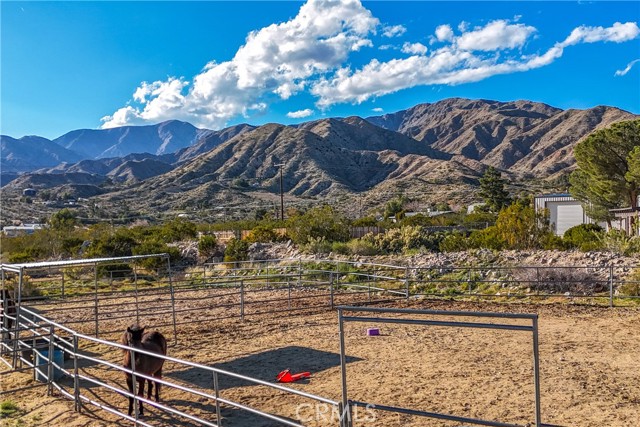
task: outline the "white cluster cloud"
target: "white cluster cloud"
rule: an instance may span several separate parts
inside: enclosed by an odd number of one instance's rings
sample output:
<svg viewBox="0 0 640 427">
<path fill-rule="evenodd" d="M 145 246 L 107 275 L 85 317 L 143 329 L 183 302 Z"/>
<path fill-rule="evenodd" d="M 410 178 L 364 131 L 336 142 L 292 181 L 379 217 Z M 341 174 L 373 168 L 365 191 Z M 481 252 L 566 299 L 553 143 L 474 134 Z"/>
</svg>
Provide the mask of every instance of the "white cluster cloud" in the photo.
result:
<svg viewBox="0 0 640 427">
<path fill-rule="evenodd" d="M 402 35 L 408 30 L 405 29 L 407 28 L 402 25 L 397 25 L 393 26 L 385 26 L 383 29 L 382 36 L 390 38 L 394 37 L 398 37 Z"/>
<path fill-rule="evenodd" d="M 521 24 L 509 24 L 509 21 L 503 20 L 497 20 L 489 23 L 485 26 L 476 28 L 472 31 L 465 32 L 455 40 L 457 45 L 460 49 L 467 50 L 493 51 L 503 49 L 512 49 L 517 47 L 521 47 L 536 30 L 534 27 L 528 26 Z"/>
<path fill-rule="evenodd" d="M 450 25 L 446 24 L 445 25 L 441 25 L 436 28 L 435 33 L 436 37 L 438 41 L 452 41 L 454 36 L 454 33 Z"/>
<path fill-rule="evenodd" d="M 241 115 L 247 116 L 250 111 L 265 110 L 269 96 L 286 99 L 306 88 L 309 78 L 336 68 L 346 61 L 350 53 L 373 44 L 369 38 L 381 23 L 357 0 L 310 0 L 301 7 L 297 16 L 287 22 L 276 24 L 251 32 L 231 60 L 219 63 L 211 62 L 190 83 L 183 79 L 170 78 L 166 81 L 143 82 L 134 94 L 134 101 L 141 105 L 137 107 L 129 105 L 102 119 L 104 128 L 149 122 L 154 122 L 176 118 L 187 120 L 198 126 L 214 128 L 221 127 L 231 118 Z M 391 31 L 399 33 L 399 28 Z"/>
<path fill-rule="evenodd" d="M 418 55 L 422 55 L 426 54 L 427 50 L 427 47 L 420 43 L 415 43 L 405 42 L 402 47 L 402 52 L 405 53 Z"/>
<path fill-rule="evenodd" d="M 631 69 L 636 63 L 640 62 L 640 59 L 636 59 L 636 60 L 631 61 L 625 68 L 621 70 L 617 70 L 614 75 L 617 76 L 625 76 Z"/>
<path fill-rule="evenodd" d="M 640 33 L 640 29 L 636 22 L 616 23 L 609 27 L 578 27 L 563 41 L 557 43 L 542 54 L 508 56 L 509 50 L 523 47 L 530 37 L 536 32 L 535 28 L 521 24 L 511 24 L 502 20 L 488 23 L 485 27 L 475 28 L 458 36 L 452 36 L 449 44 L 433 51 L 428 55 L 415 55 L 402 59 L 393 59 L 384 63 L 374 59 L 360 69 L 354 71 L 347 67 L 340 68 L 333 76 L 322 78 L 312 86 L 311 93 L 318 97 L 317 105 L 323 109 L 339 103 L 360 103 L 369 99 L 420 85 L 453 85 L 479 81 L 495 75 L 526 71 L 548 65 L 562 56 L 565 48 L 579 43 L 606 42 L 624 42 L 637 38 Z M 448 31 L 441 28 L 440 37 L 446 41 Z"/>
<path fill-rule="evenodd" d="M 373 45 L 372 36 L 391 38 L 404 35 L 408 29 L 401 25 L 383 25 L 357 0 L 308 0 L 291 20 L 250 32 L 231 60 L 223 62 L 210 61 L 198 75 L 190 79 L 171 77 L 164 81 L 142 82 L 133 94 L 131 102 L 103 119 L 103 128 L 180 119 L 201 127 L 220 128 L 233 118 L 266 110 L 270 102 L 288 99 L 302 92 L 308 92 L 317 98 L 316 106 L 324 110 L 337 103 L 357 103 L 418 85 L 453 85 L 478 81 L 495 75 L 520 72 L 548 65 L 562 56 L 565 48 L 581 43 L 612 42 L 619 43 L 635 39 L 640 35 L 640 29 L 636 22 L 616 23 L 609 27 L 580 26 L 571 31 L 567 38 L 554 44 L 542 53 L 525 54 L 527 43 L 537 34 L 537 29 L 519 22 L 519 17 L 510 20 L 495 20 L 477 28 L 464 21 L 454 27 L 448 24 L 438 25 L 431 38 L 432 48 L 428 49 L 424 44 L 406 41 L 401 45 L 379 45 L 379 50 L 401 50 L 406 56 L 382 62 L 374 58 L 357 70 L 348 65 L 351 53 Z M 305 118 L 315 113 L 308 108 L 286 114 L 292 118 Z M 615 74 L 625 75 L 635 62 Z"/>
<path fill-rule="evenodd" d="M 310 116 L 314 114 L 314 111 L 311 109 L 303 109 L 305 110 L 300 110 L 286 113 L 288 114 L 285 115 L 290 118 L 305 118 Z"/>
</svg>

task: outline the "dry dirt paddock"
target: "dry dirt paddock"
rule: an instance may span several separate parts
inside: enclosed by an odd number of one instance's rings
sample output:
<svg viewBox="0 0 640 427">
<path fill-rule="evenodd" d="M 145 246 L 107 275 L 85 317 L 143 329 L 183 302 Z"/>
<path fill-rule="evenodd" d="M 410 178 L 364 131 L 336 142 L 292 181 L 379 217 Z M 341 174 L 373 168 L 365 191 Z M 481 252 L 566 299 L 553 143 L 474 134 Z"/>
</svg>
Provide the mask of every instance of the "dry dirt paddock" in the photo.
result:
<svg viewBox="0 0 640 427">
<path fill-rule="evenodd" d="M 527 332 L 389 324 L 347 323 L 346 328 L 348 386 L 350 399 L 470 417 L 522 424 L 533 423 L 534 413 L 531 334 Z M 555 305 L 471 303 L 415 300 L 392 303 L 386 306 L 430 309 L 533 313 L 539 313 L 541 370 L 542 423 L 557 426 L 637 426 L 640 416 L 640 309 Z M 272 381 L 281 369 L 290 368 L 293 372 L 310 371 L 313 377 L 305 383 L 295 383 L 292 387 L 335 400 L 340 400 L 341 387 L 337 312 L 327 311 L 306 314 L 250 317 L 243 322 L 235 319 L 179 327 L 178 344 L 170 346 L 168 355 Z M 83 414 L 73 413 L 73 402 L 62 399 L 57 393 L 48 398 L 44 387 L 1 396 L 18 404 L 20 413 L 4 420 L 6 426 L 93 426 L 132 425 L 102 410 L 86 405 Z M 302 419 L 310 425 L 337 425 L 323 407 L 315 407 L 311 401 L 262 386 L 251 385 L 221 376 L 222 397 L 293 419 Z M 458 423 L 373 411 L 360 410 L 355 426 L 454 426 Z M 215 422 L 215 404 L 210 400 L 165 387 L 162 391 L 163 401 L 171 406 Z M 211 392 L 212 382 L 210 373 L 168 362 L 165 366 L 165 379 Z M 223 405 L 221 413 L 224 426 L 267 426 L 275 423 Z M 92 385 L 82 392 L 97 401 L 126 411 L 126 398 Z M 84 372 L 104 379 L 111 384 L 125 386 L 122 372 L 86 365 Z M 154 409 L 148 409 L 144 420 L 154 425 L 197 425 L 183 419 L 171 418 Z M 103 354 L 106 359 L 120 363 L 120 353 L 102 346 L 84 345 L 83 350 L 90 354 Z M 31 382 L 28 374 L 11 373 L 0 377 L 6 389 Z M 381 328 L 381 336 L 367 337 L 364 330 L 373 326 Z"/>
</svg>

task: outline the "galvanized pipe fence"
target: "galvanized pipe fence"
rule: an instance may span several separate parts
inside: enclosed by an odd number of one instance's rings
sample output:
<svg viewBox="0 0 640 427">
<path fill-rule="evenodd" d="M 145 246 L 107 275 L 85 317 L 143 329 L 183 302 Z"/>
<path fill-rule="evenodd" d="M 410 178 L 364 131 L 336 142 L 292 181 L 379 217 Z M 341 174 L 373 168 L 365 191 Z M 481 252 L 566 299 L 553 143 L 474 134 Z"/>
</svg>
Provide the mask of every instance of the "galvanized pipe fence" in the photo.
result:
<svg viewBox="0 0 640 427">
<path fill-rule="evenodd" d="M 532 349 L 533 359 L 532 374 L 534 386 L 534 426 L 542 427 L 541 416 L 540 389 L 540 365 L 538 331 L 538 314 L 499 313 L 481 312 L 402 309 L 395 309 L 371 307 L 356 307 L 343 306 L 337 307 L 339 327 L 342 394 L 341 402 L 347 414 L 346 421 L 351 422 L 352 418 L 351 414 L 354 407 L 371 408 L 377 410 L 456 422 L 460 423 L 498 427 L 525 427 L 532 424 L 516 424 L 484 419 L 465 417 L 422 410 L 386 405 L 379 402 L 365 402 L 349 399 L 346 354 L 346 345 L 344 324 L 350 322 L 359 322 L 379 324 L 391 323 L 424 326 L 489 329 L 530 332 L 532 336 Z M 474 318 L 475 321 L 447 321 L 419 318 L 413 317 L 419 315 L 426 315 L 432 317 L 457 317 Z M 502 323 L 479 322 L 475 319 L 499 319 Z M 524 325 L 508 323 L 515 320 L 526 320 L 531 325 Z M 399 315 L 409 315 L 412 317 L 388 317 L 392 314 Z M 344 313 L 353 313 L 348 316 Z"/>
<path fill-rule="evenodd" d="M 166 267 L 147 268 L 138 267 L 118 269 L 118 265 L 126 260 L 114 260 L 116 267 L 107 267 L 97 262 L 90 265 L 31 265 L 35 273 L 23 266 L 2 265 L 2 290 L 9 289 L 17 310 L 13 316 L 5 310 L 2 321 L 2 361 L 14 370 L 35 369 L 24 354 L 52 343 L 74 359 L 103 364 L 78 351 L 78 341 L 119 347 L 98 337 L 122 332 L 122 322 L 143 321 L 157 328 L 172 327 L 176 342 L 178 325 L 252 316 L 325 310 L 346 304 L 363 304 L 416 297 L 525 299 L 529 301 L 559 297 L 563 300 L 583 300 L 613 306 L 621 302 L 640 298 L 640 268 L 633 266 L 521 266 L 517 267 L 489 266 L 458 267 L 446 266 L 413 267 L 384 264 L 315 259 L 295 259 L 206 264 L 186 272 L 173 272 L 167 258 Z M 82 381 L 100 381 L 78 374 L 75 367 L 73 377 L 74 393 L 58 391 L 72 395 L 78 408 L 84 402 L 99 406 L 110 412 L 115 410 L 84 395 L 76 396 Z M 44 329 L 35 338 L 35 327 L 29 320 L 38 319 Z M 60 367 L 41 354 L 43 360 L 55 370 Z M 217 390 L 213 396 L 217 405 L 224 403 Z M 60 383 L 54 381 L 48 386 L 59 390 Z M 9 306 L 3 291 L 3 307 Z M 7 323 L 15 318 L 13 330 Z M 190 315 L 197 312 L 197 319 Z"/>
<path fill-rule="evenodd" d="M 254 316 L 332 309 L 335 304 L 371 302 L 406 296 L 405 281 L 394 276 L 381 274 L 380 270 L 347 272 L 344 263 L 320 262 L 308 268 L 298 260 L 288 264 L 280 260 L 255 263 L 213 264 L 203 265 L 201 273 L 197 270 L 186 273 L 178 273 L 163 269 L 139 271 L 111 269 L 99 276 L 97 266 L 85 266 L 83 272 L 76 268 L 75 272 L 55 271 L 52 276 L 61 280 L 50 280 L 52 274 L 48 271 L 34 273 L 27 279 L 28 287 L 22 286 L 21 302 L 71 327 L 82 327 L 85 333 L 92 324 L 93 335 L 99 337 L 121 332 L 121 321 L 151 322 L 157 327 L 171 327 L 177 341 L 177 329 L 180 325 Z M 24 292 L 28 288 L 32 293 Z"/>
<path fill-rule="evenodd" d="M 322 403 L 334 408 L 340 415 L 339 426 L 346 425 L 341 403 L 327 398 L 266 381 L 205 365 L 126 346 L 79 333 L 70 328 L 52 321 L 32 310 L 24 307 L 19 315 L 15 316 L 16 326 L 11 329 L 13 346 L 9 346 L 6 341 L 1 344 L 3 353 L 11 352 L 14 360 L 13 371 L 32 371 L 34 376 L 40 382 L 18 389 L 0 391 L 0 395 L 25 390 L 36 387 L 46 387 L 48 396 L 56 389 L 63 397 L 74 401 L 74 409 L 80 413 L 85 405 L 92 405 L 142 426 L 159 425 L 153 422 L 158 416 L 141 420 L 137 409 L 139 401 L 150 406 L 171 419 L 188 420 L 204 426 L 216 427 L 225 424 L 220 412 L 222 405 L 244 411 L 275 422 L 279 425 L 302 427 L 300 423 L 274 413 L 264 411 L 224 397 L 220 385 L 220 376 L 244 381 L 252 385 L 258 385 L 299 398 Z M 144 354 L 165 360 L 177 368 L 197 369 L 207 373 L 211 379 L 210 389 L 190 387 L 173 381 L 151 377 L 135 370 L 135 364 L 128 370 L 120 364 L 89 355 L 83 348 L 91 345 L 103 346 L 105 353 L 120 353 L 124 350 L 131 352 L 131 361 L 135 363 L 135 354 Z M 215 403 L 215 422 L 190 413 L 185 409 L 178 409 L 169 402 L 163 403 L 156 402 L 139 395 L 130 392 L 112 380 L 100 377 L 96 372 L 100 368 L 132 375 L 134 385 L 137 379 L 149 380 L 180 391 L 187 396 L 207 399 Z M 112 396 L 117 395 L 134 399 L 134 416 L 126 414 L 105 399 L 97 397 L 96 387 L 104 390 L 110 401 Z M 68 359 L 73 361 L 73 367 L 67 367 L 64 362 L 56 361 L 54 356 L 56 351 L 62 352 Z M 93 364 L 91 373 L 82 365 L 86 362 Z M 46 354 L 41 353 L 42 348 L 49 350 Z M 12 371 L 3 371 L 0 375 L 8 374 Z M 28 356 L 33 351 L 33 358 Z M 40 344 L 33 345 L 34 340 Z"/>
</svg>

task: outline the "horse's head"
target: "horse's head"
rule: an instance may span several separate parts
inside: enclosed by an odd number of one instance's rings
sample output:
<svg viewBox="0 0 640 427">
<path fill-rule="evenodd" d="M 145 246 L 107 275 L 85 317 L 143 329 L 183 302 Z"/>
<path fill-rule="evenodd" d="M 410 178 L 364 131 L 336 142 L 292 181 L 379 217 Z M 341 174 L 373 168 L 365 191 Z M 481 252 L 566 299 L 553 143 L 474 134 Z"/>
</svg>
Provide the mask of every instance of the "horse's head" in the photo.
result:
<svg viewBox="0 0 640 427">
<path fill-rule="evenodd" d="M 144 333 L 145 328 L 141 327 L 137 324 L 127 327 L 127 333 L 129 340 L 129 345 L 134 346 L 139 345 L 142 340 Z"/>
</svg>

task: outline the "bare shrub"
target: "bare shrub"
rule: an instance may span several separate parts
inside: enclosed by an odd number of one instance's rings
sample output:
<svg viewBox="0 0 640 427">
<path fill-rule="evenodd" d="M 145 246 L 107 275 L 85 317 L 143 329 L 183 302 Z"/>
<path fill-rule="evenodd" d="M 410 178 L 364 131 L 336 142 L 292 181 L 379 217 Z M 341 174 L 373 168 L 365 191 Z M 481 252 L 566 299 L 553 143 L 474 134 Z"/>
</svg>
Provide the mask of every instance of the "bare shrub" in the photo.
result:
<svg viewBox="0 0 640 427">
<path fill-rule="evenodd" d="M 607 281 L 599 278 L 596 273 L 574 268 L 517 268 L 512 270 L 513 278 L 524 286 L 528 287 L 533 291 L 544 293 L 556 294 L 563 293 L 590 295 L 607 291 L 608 287 Z"/>
</svg>

